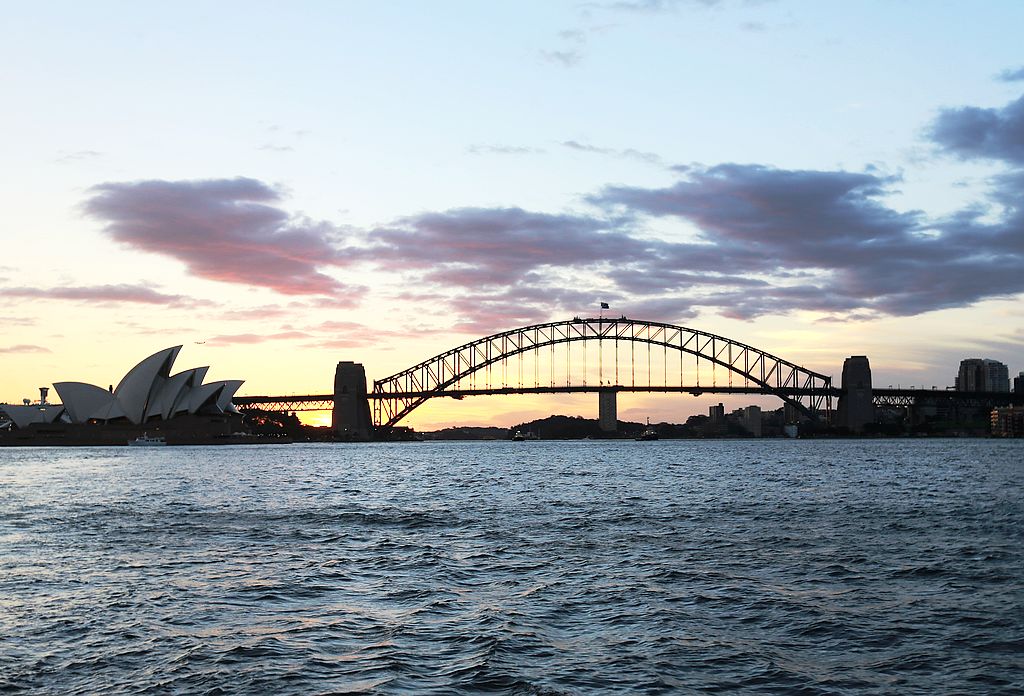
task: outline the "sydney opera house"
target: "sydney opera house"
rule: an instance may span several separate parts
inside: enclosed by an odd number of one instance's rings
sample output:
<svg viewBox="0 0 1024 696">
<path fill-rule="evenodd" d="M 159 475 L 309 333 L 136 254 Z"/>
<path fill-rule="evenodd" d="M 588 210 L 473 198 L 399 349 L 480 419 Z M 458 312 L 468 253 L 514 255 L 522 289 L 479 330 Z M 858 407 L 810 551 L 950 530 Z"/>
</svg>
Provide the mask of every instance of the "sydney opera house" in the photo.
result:
<svg viewBox="0 0 1024 696">
<path fill-rule="evenodd" d="M 59 382 L 52 384 L 61 400 L 61 404 L 49 404 L 46 400 L 47 389 L 41 389 L 40 403 L 16 405 L 0 404 L 0 444 L 124 444 L 144 433 L 165 438 L 168 444 L 213 444 L 225 441 L 242 431 L 242 417 L 230 401 L 244 381 L 228 380 L 203 383 L 208 367 L 191 368 L 171 375 L 172 366 L 182 346 L 175 346 L 158 352 L 143 360 L 126 374 L 115 387 L 106 388 L 81 382 Z"/>
</svg>

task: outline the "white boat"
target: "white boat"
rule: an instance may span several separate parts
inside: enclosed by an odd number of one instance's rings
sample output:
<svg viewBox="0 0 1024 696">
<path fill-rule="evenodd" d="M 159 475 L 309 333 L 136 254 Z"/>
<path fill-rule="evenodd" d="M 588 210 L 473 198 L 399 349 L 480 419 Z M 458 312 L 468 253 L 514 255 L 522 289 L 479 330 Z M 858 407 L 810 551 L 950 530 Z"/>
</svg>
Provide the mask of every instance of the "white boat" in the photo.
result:
<svg viewBox="0 0 1024 696">
<path fill-rule="evenodd" d="M 127 442 L 128 446 L 164 446 L 167 444 L 165 439 L 161 436 L 153 437 L 149 437 L 145 432 L 143 435 Z"/>
</svg>

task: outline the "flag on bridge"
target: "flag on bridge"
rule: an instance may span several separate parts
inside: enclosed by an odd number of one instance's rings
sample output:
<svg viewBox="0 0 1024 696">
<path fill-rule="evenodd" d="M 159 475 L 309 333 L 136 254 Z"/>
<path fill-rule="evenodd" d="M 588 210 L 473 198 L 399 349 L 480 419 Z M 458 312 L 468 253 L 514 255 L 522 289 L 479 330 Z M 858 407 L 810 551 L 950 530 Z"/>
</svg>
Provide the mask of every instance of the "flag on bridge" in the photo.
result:
<svg viewBox="0 0 1024 696">
<path fill-rule="evenodd" d="M 610 309 L 609 304 L 605 302 L 601 302 L 600 304 L 600 308 L 603 309 Z"/>
</svg>

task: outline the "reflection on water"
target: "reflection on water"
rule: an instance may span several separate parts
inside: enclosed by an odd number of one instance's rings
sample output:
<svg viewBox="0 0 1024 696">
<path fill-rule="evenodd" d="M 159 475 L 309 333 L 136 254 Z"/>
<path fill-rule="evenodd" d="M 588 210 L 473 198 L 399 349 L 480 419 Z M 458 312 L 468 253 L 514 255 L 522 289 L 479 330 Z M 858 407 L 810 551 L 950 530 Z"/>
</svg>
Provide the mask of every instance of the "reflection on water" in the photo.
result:
<svg viewBox="0 0 1024 696">
<path fill-rule="evenodd" d="M 296 693 L 661 693 L 699 690 L 825 693 L 961 692 L 1018 693 L 1023 686 L 1024 442 L 974 441 L 753 442 L 410 443 L 382 445 L 0 451 L 0 689 L 53 693 L 136 692 Z"/>
</svg>

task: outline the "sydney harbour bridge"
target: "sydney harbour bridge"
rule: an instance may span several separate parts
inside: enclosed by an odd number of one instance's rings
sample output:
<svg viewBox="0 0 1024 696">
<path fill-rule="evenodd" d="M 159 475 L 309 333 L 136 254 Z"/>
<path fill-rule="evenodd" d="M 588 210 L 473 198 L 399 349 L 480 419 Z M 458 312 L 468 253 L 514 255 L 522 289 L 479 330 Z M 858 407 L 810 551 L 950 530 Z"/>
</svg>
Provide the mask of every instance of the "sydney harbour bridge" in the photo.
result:
<svg viewBox="0 0 1024 696">
<path fill-rule="evenodd" d="M 805 368 L 760 349 L 732 339 L 691 328 L 651 321 L 602 316 L 536 324 L 504 331 L 460 345 L 368 385 L 362 364 L 344 361 L 338 364 L 333 393 L 297 396 L 246 396 L 233 399 L 240 408 L 285 411 L 332 410 L 334 427 L 338 434 L 360 440 L 385 435 L 409 414 L 430 399 L 487 395 L 597 393 L 602 428 L 615 430 L 618 392 L 772 395 L 779 398 L 786 407 L 787 421 L 837 422 L 857 431 L 874 405 L 906 406 L 936 395 L 935 389 L 873 389 L 866 356 L 853 356 L 845 362 L 842 385 L 833 386 L 831 377 Z M 942 398 L 991 399 L 992 394 L 942 391 Z M 1004 394 L 1007 403 L 1021 395 Z"/>
</svg>

